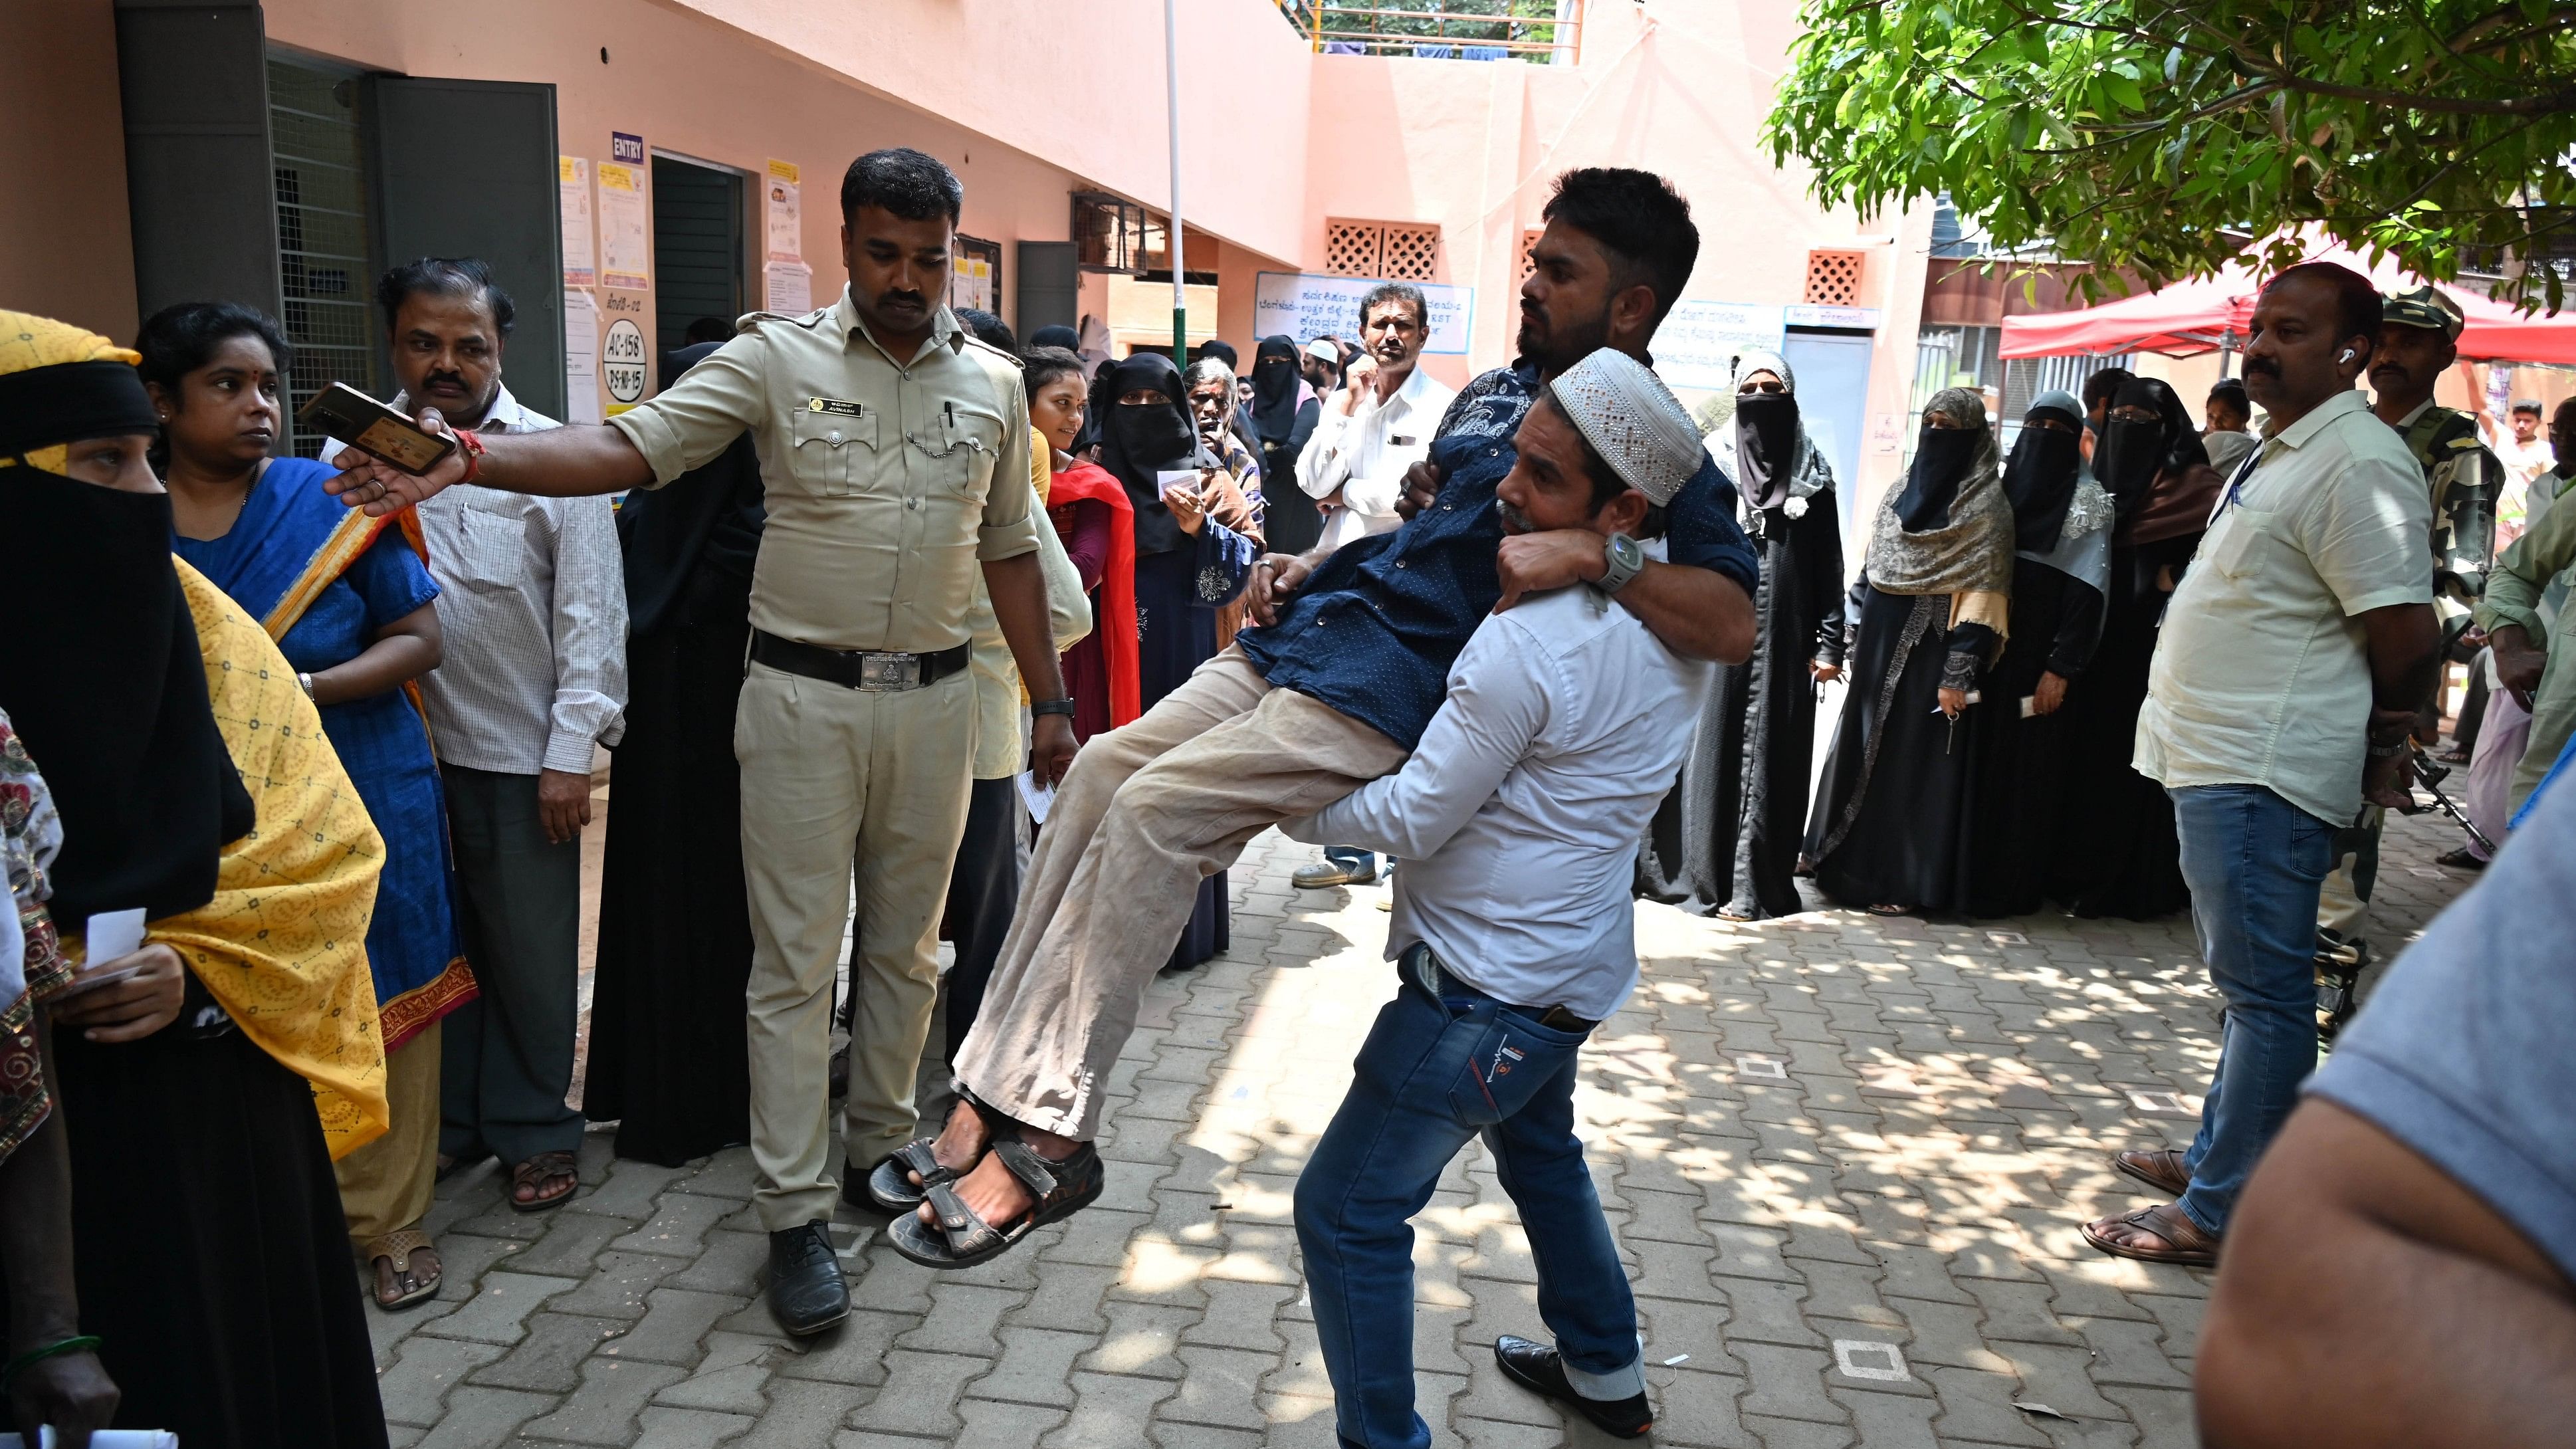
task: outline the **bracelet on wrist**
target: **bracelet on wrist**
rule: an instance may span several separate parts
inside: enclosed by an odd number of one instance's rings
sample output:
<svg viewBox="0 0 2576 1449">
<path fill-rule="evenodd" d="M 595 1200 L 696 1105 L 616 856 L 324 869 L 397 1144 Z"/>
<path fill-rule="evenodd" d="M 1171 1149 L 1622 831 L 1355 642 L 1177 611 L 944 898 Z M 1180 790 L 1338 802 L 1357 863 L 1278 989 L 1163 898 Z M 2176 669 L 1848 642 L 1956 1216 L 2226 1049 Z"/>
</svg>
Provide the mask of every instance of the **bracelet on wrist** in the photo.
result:
<svg viewBox="0 0 2576 1449">
<path fill-rule="evenodd" d="M 465 429 L 456 431 L 455 436 L 465 460 L 466 473 L 459 481 L 463 483 L 474 483 L 479 479 L 480 461 L 486 450 L 485 445 L 473 429 Z"/>
<path fill-rule="evenodd" d="M 6 1395 L 21 1372 L 46 1359 L 67 1354 L 95 1351 L 104 1342 L 98 1335 L 77 1335 L 51 1343 L 18 1355 L 0 1369 L 0 1395 Z"/>
</svg>

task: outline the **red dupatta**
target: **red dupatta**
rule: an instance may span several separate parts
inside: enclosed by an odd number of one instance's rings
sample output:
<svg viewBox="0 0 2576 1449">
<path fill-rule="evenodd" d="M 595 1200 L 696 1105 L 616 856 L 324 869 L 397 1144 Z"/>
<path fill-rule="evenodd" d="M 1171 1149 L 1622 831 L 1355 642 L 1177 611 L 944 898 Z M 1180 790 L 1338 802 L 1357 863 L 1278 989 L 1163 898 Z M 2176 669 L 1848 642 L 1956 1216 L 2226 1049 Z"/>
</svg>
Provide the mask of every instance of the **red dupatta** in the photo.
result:
<svg viewBox="0 0 2576 1449">
<path fill-rule="evenodd" d="M 1078 462 L 1072 469 L 1052 474 L 1047 500 L 1049 508 L 1087 499 L 1105 504 L 1114 512 L 1109 551 L 1101 580 L 1099 617 L 1094 620 L 1094 634 L 1100 638 L 1109 686 L 1108 710 L 1112 729 L 1133 721 L 1140 715 L 1141 686 L 1134 595 L 1134 540 L 1133 507 L 1121 482 L 1097 464 Z"/>
</svg>

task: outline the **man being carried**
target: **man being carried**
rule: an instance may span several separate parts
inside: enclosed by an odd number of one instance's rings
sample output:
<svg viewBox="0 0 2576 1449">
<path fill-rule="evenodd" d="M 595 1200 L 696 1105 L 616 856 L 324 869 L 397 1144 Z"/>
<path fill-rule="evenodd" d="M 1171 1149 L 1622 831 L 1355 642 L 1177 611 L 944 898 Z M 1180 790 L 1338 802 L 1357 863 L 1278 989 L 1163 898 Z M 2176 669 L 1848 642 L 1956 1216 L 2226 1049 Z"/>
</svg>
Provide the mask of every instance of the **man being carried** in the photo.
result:
<svg viewBox="0 0 2576 1449">
<path fill-rule="evenodd" d="M 1483 620 L 1449 672 L 1447 698 L 1403 769 L 1284 829 L 1295 840 L 1353 840 L 1408 861 L 1396 885 L 1387 954 L 1399 963 L 1399 988 L 1358 1053 L 1353 1086 L 1297 1183 L 1294 1214 L 1343 1444 L 1424 1449 L 1431 1435 L 1414 1410 L 1412 1216 L 1428 1201 L 1448 1161 L 1481 1133 L 1540 1255 L 1538 1299 L 1556 1348 L 1504 1335 L 1494 1350 L 1504 1373 L 1624 1439 L 1650 1428 L 1633 1301 L 1572 1126 L 1577 1054 L 1588 1033 L 1628 995 L 1638 977 L 1630 890 L 1636 842 L 1679 769 L 1706 667 L 1673 654 L 1637 619 L 1588 587 L 1567 587 Z M 1663 509 L 1705 457 L 1689 415 L 1642 363 L 1605 348 L 1553 380 L 1516 430 L 1517 464 L 1498 487 L 1503 527 L 1515 536 L 1553 528 L 1650 539 L 1663 532 Z"/>
<path fill-rule="evenodd" d="M 1262 828 L 1318 810 L 1401 764 L 1441 704 L 1447 670 L 1483 618 L 1529 593 L 1595 581 L 1681 654 L 1737 662 L 1750 652 L 1753 554 L 1727 515 L 1722 474 L 1704 459 L 1669 510 L 1669 563 L 1646 559 L 1633 539 L 1560 528 L 1505 538 L 1495 489 L 1514 464 L 1512 437 L 1541 384 L 1605 345 L 1639 359 L 1688 278 L 1698 245 L 1686 203 L 1655 175 L 1634 170 L 1579 170 L 1560 177 L 1522 294 L 1521 363 L 1480 377 L 1451 409 L 1426 465 L 1446 473 L 1445 486 L 1409 524 L 1320 558 L 1265 557 L 1248 588 L 1256 627 L 1138 722 L 1089 743 L 1053 806 L 981 1018 L 957 1063 L 963 1095 L 939 1141 L 910 1144 L 870 1180 L 870 1196 L 891 1210 L 919 1200 L 926 1180 L 933 1211 L 892 1225 L 897 1250 L 938 1267 L 979 1263 L 1099 1195 L 1103 1168 L 1093 1148 L 1107 1072 L 1133 1028 L 1143 988 L 1170 950 L 1202 878 L 1228 866 Z"/>
</svg>

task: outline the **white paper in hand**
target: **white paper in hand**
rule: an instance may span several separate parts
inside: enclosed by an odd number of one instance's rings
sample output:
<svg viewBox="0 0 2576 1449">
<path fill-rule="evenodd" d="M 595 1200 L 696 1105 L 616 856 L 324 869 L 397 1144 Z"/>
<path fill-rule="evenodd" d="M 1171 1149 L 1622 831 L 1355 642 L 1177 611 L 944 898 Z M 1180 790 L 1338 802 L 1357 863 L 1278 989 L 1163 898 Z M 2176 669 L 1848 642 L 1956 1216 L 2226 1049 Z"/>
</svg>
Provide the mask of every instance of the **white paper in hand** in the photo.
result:
<svg viewBox="0 0 2576 1449">
<path fill-rule="evenodd" d="M 86 969 L 93 969 L 138 950 L 143 943 L 146 913 L 144 907 L 94 914 L 89 917 L 85 929 Z"/>
<path fill-rule="evenodd" d="M 1159 492 L 1166 497 L 1177 489 L 1196 489 L 1201 481 L 1201 475 L 1197 470 L 1183 469 L 1179 470 L 1159 470 L 1156 475 Z"/>
<path fill-rule="evenodd" d="M 1056 795 L 1056 786 L 1050 785 L 1041 787 L 1036 781 L 1033 772 L 1024 771 L 1016 778 L 1019 794 L 1033 821 L 1041 826 L 1045 821 Z"/>
</svg>

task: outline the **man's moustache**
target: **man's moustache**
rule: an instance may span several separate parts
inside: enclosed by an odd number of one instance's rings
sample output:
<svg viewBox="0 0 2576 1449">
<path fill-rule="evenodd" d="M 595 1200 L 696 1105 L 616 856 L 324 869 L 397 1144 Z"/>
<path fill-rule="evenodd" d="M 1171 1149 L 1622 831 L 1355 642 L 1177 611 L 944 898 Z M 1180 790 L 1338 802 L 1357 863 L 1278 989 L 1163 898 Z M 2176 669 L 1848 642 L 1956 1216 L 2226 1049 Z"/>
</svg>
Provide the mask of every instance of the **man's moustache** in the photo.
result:
<svg viewBox="0 0 2576 1449">
<path fill-rule="evenodd" d="M 2273 376 L 2278 376 L 2280 369 L 2277 361 L 2267 359 L 2247 358 L 2243 364 L 2243 371 L 2249 375 L 2258 373 Z"/>
<path fill-rule="evenodd" d="M 449 372 L 431 372 L 424 380 L 424 390 L 441 387 L 453 387 L 460 390 L 466 390 L 466 384 L 461 374 Z"/>
<path fill-rule="evenodd" d="M 880 296 L 879 303 L 880 307 L 890 307 L 906 303 L 917 306 L 926 305 L 924 295 L 916 291 L 888 292 Z"/>
</svg>

